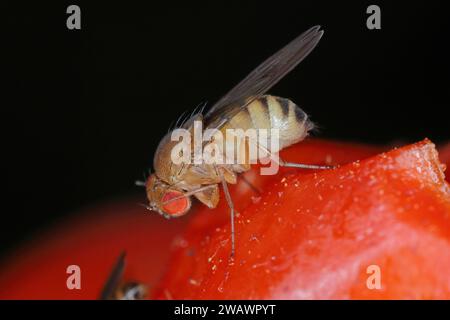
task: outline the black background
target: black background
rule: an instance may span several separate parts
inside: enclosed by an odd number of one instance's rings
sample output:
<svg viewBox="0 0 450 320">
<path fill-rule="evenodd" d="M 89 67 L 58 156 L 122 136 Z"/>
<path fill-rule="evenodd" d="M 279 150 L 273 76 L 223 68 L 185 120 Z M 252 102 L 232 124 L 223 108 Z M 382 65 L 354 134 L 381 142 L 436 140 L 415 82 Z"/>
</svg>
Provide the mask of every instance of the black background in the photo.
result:
<svg viewBox="0 0 450 320">
<path fill-rule="evenodd" d="M 236 319 L 240 315 L 218 314 L 219 304 L 228 305 L 254 305 L 258 304 L 269 305 L 274 304 L 274 314 L 245 315 L 240 318 L 255 319 L 297 319 L 300 314 L 313 314 L 319 318 L 332 316 L 344 316 L 349 319 L 360 319 L 361 314 L 369 315 L 369 320 L 382 313 L 397 315 L 407 318 L 418 317 L 424 318 L 430 315 L 430 310 L 435 316 L 443 315 L 448 308 L 449 302 L 445 301 L 425 300 L 427 301 L 405 300 L 388 301 L 378 300 L 374 301 L 364 300 L 267 300 L 235 300 L 231 301 L 197 300 L 161 300 L 125 301 L 118 303 L 111 301 L 71 301 L 65 300 L 61 301 L 34 301 L 12 300 L 8 301 L 2 300 L 0 304 L 2 310 L 10 309 L 16 315 L 42 313 L 51 318 L 55 315 L 71 310 L 71 315 L 82 317 L 86 316 L 86 309 L 89 308 L 89 315 L 103 317 L 111 315 L 121 318 L 133 317 L 151 313 L 152 317 L 159 319 L 171 319 L 184 317 L 182 315 L 174 316 L 174 309 L 182 305 L 192 307 L 208 307 L 209 311 L 204 319 Z M 368 314 L 367 310 L 377 310 Z M 211 308 L 217 311 L 215 313 L 211 312 Z M 184 315 L 185 319 L 190 316 Z M 51 308 L 52 312 L 47 312 Z M 191 318 L 196 317 L 192 314 Z"/>
<path fill-rule="evenodd" d="M 32 1 L 20 4 L 2 3 L 1 20 L 6 23 L 2 49 L 3 102 L 1 108 L 2 131 L 3 193 L 0 228 L 0 255 L 21 242 L 29 241 L 36 232 L 88 205 L 109 199 L 144 192 L 133 185 L 151 165 L 153 151 L 173 121 L 185 110 L 191 110 L 203 100 L 212 103 L 267 57 L 309 27 L 320 24 L 326 33 L 310 57 L 269 92 L 290 98 L 304 109 L 321 128 L 320 137 L 373 143 L 410 142 L 428 137 L 438 144 L 450 139 L 449 120 L 449 50 L 447 46 L 449 31 L 449 14 L 441 1 L 399 2 L 362 1 L 218 2 L 160 2 L 82 3 L 78 1 L 47 3 Z M 366 9 L 369 4 L 379 4 L 382 12 L 382 30 L 366 29 Z M 68 30 L 66 8 L 70 3 L 81 6 L 82 30 Z"/>
</svg>

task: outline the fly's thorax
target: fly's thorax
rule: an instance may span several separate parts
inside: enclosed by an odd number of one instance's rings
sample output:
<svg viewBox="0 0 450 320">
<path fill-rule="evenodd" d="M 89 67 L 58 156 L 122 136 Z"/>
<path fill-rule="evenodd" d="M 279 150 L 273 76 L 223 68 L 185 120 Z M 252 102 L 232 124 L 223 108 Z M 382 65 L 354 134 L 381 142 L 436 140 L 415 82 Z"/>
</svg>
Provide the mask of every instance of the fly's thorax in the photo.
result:
<svg viewBox="0 0 450 320">
<path fill-rule="evenodd" d="M 178 182 L 178 178 L 183 174 L 186 168 L 185 164 L 172 161 L 172 152 L 179 143 L 179 141 L 172 141 L 171 132 L 163 138 L 159 144 L 155 153 L 153 161 L 153 165 L 156 175 L 162 180 L 168 183 L 174 184 Z"/>
<path fill-rule="evenodd" d="M 179 127 L 169 132 L 161 141 L 158 146 L 154 156 L 154 168 L 157 175 L 163 180 L 171 184 L 177 183 L 181 181 L 183 176 L 186 172 L 191 164 L 196 160 L 195 152 L 202 148 L 203 118 L 201 114 L 195 114 Z"/>
</svg>

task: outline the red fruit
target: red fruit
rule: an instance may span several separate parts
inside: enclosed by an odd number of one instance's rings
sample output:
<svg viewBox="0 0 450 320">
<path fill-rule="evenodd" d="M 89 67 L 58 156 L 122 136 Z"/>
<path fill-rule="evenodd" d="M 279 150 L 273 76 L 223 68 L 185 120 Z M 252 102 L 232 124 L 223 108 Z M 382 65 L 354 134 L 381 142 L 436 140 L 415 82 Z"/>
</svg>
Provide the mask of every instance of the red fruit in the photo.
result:
<svg viewBox="0 0 450 320">
<path fill-rule="evenodd" d="M 124 280 L 139 280 L 153 288 L 159 278 L 169 255 L 171 243 L 175 235 L 181 232 L 187 220 L 185 217 L 174 219 L 169 221 L 139 205 L 140 199 L 135 198 L 120 202 L 113 202 L 107 205 L 93 207 L 78 213 L 77 217 L 69 220 L 43 235 L 36 236 L 35 240 L 27 246 L 13 251 L 0 268 L 0 299 L 98 299 L 108 276 L 120 253 L 125 250 L 127 254 Z M 67 290 L 66 281 L 69 276 L 66 272 L 67 267 L 74 264 L 81 267 L 81 290 Z"/>
<path fill-rule="evenodd" d="M 379 298 L 386 299 L 419 298 L 450 298 L 450 192 L 432 142 L 425 141 L 335 169 L 308 174 L 295 172 L 281 177 L 262 195 L 260 200 L 241 211 L 236 220 L 236 255 L 230 264 L 230 227 L 229 222 L 205 225 L 203 219 L 204 213 L 195 217 L 173 255 L 170 264 L 153 298 L 196 299 L 314 299 Z M 367 268 L 374 265 L 381 269 L 381 289 L 370 290 L 366 284 L 368 277 Z M 223 205 L 219 210 L 227 211 Z"/>
<path fill-rule="evenodd" d="M 237 219 L 237 255 L 233 266 L 228 266 L 229 242 L 229 214 L 223 195 L 217 209 L 211 210 L 197 203 L 186 217 L 168 220 L 137 205 L 146 198 L 143 190 L 141 199 L 92 208 L 36 239 L 27 246 L 13 252 L 0 269 L 0 298 L 49 299 L 96 299 L 121 250 L 127 250 L 127 264 L 124 280 L 140 280 L 149 285 L 153 297 L 160 298 L 237 298 L 284 298 L 312 297 L 319 298 L 361 298 L 448 297 L 449 279 L 445 272 L 449 269 L 448 244 L 448 185 L 444 184 L 432 144 L 425 142 L 333 170 L 313 173 L 304 170 L 282 169 L 277 176 L 260 176 L 257 166 L 243 176 L 262 192 L 259 196 L 242 178 L 232 189 L 232 195 L 241 215 Z M 341 164 L 375 155 L 383 148 L 343 143 L 310 140 L 284 150 L 281 154 L 285 160 L 317 164 Z M 369 290 L 364 286 L 367 276 L 365 266 L 370 263 L 380 265 L 382 275 L 382 291 Z M 72 264 L 80 265 L 82 274 L 82 290 L 68 290 L 66 286 L 66 267 Z M 165 264 L 171 252 L 170 265 Z M 163 270 L 166 276 L 158 281 Z M 188 220 L 189 228 L 183 231 Z"/>
</svg>

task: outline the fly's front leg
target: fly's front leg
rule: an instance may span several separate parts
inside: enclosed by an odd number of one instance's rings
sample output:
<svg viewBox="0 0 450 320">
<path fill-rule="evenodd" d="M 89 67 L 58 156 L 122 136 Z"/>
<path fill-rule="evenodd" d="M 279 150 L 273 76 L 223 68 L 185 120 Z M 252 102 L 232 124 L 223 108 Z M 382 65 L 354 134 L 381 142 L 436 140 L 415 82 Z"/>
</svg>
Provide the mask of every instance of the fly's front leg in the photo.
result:
<svg viewBox="0 0 450 320">
<path fill-rule="evenodd" d="M 216 166 L 216 169 L 218 173 L 221 180 L 222 185 L 227 203 L 230 209 L 230 213 L 231 233 L 231 252 L 230 256 L 231 260 L 234 256 L 235 252 L 235 222 L 234 224 L 235 211 L 234 204 L 230 195 L 227 183 L 224 176 L 222 168 Z"/>
</svg>

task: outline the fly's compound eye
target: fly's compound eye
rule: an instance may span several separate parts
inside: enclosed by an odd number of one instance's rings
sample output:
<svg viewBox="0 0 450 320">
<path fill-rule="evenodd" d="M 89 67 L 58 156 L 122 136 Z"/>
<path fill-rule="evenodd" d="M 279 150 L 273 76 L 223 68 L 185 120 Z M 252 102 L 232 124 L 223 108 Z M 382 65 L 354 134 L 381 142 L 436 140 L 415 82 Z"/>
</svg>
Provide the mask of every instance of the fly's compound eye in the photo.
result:
<svg viewBox="0 0 450 320">
<path fill-rule="evenodd" d="M 190 209 L 191 203 L 190 198 L 184 195 L 182 192 L 174 190 L 167 190 L 164 194 L 161 200 L 162 204 L 162 209 L 167 216 L 172 217 L 177 217 L 185 214 Z"/>
</svg>

